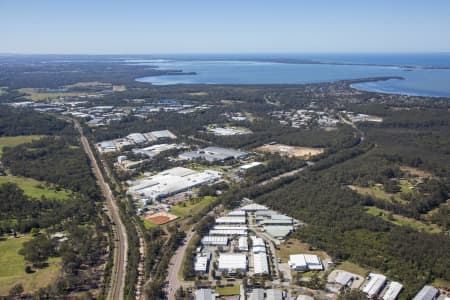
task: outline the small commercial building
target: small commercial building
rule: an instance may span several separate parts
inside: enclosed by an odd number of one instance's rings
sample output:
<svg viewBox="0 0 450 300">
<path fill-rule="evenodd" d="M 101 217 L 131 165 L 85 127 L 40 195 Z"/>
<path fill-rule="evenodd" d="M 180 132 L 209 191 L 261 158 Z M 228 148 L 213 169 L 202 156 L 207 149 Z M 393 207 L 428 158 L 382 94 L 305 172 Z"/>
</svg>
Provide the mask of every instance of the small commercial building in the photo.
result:
<svg viewBox="0 0 450 300">
<path fill-rule="evenodd" d="M 434 300 L 438 299 L 439 295 L 439 290 L 431 286 L 427 285 L 423 287 L 419 292 L 413 299 L 414 300 Z"/>
<path fill-rule="evenodd" d="M 266 299 L 269 300 L 282 300 L 284 299 L 282 291 L 274 289 L 270 289 L 266 290 Z"/>
<path fill-rule="evenodd" d="M 264 300 L 265 296 L 264 291 L 264 289 L 263 289 L 257 288 L 259 289 L 253 289 L 250 293 L 248 299 L 251 300 Z"/>
<path fill-rule="evenodd" d="M 346 271 L 340 270 L 336 271 L 338 272 L 337 276 L 335 278 L 334 283 L 339 285 L 343 287 L 350 287 L 353 283 L 353 282 L 358 276 L 352 273 Z"/>
<path fill-rule="evenodd" d="M 248 248 L 248 244 L 247 237 L 245 236 L 241 236 L 243 237 L 240 237 L 238 241 L 238 245 L 239 251 L 247 252 L 249 247 Z"/>
<path fill-rule="evenodd" d="M 396 300 L 398 297 L 403 288 L 403 286 L 401 283 L 392 281 L 388 284 L 387 289 L 382 297 L 383 300 Z"/>
<path fill-rule="evenodd" d="M 195 273 L 200 274 L 204 274 L 208 273 L 210 258 L 211 260 L 211 253 L 197 253 L 196 258 L 195 256 L 194 269 Z"/>
<path fill-rule="evenodd" d="M 321 260 L 317 255 L 309 254 L 296 254 L 294 255 L 290 255 L 288 263 L 290 269 L 297 271 L 316 270 L 323 270 L 323 265 Z"/>
<path fill-rule="evenodd" d="M 221 272 L 234 273 L 241 272 L 239 271 L 245 272 L 247 269 L 248 264 L 247 257 L 245 254 L 236 254 L 224 253 L 220 253 L 220 255 L 218 261 L 218 270 Z"/>
<path fill-rule="evenodd" d="M 263 239 L 258 237 L 252 236 L 252 252 L 256 254 L 257 253 L 262 253 L 266 254 L 266 247 L 265 243 Z"/>
<path fill-rule="evenodd" d="M 194 292 L 195 300 L 216 300 L 216 299 L 219 295 L 214 293 L 211 289 L 200 289 Z"/>
<path fill-rule="evenodd" d="M 387 280 L 385 276 L 380 274 L 372 273 L 371 272 L 368 276 L 366 281 L 362 289 L 363 292 L 366 293 L 369 298 L 372 298 L 379 295 L 380 291 L 381 292 L 385 285 Z"/>
</svg>

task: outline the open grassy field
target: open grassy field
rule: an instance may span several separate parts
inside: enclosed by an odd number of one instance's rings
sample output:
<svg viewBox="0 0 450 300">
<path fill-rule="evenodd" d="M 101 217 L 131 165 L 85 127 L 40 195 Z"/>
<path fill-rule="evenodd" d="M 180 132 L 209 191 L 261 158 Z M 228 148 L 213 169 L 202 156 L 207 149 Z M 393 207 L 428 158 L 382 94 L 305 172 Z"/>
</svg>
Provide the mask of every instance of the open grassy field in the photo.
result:
<svg viewBox="0 0 450 300">
<path fill-rule="evenodd" d="M 18 252 L 22 247 L 23 242 L 30 240 L 31 236 L 27 235 L 19 238 L 9 238 L 0 242 L 0 295 L 7 295 L 10 288 L 16 284 L 22 284 L 25 292 L 32 292 L 47 286 L 56 280 L 61 268 L 61 258 L 52 258 L 48 260 L 49 266 L 43 269 L 37 269 L 33 274 L 27 274 L 25 271 L 26 263 L 22 255 L 18 254 Z"/>
<path fill-rule="evenodd" d="M 405 204 L 408 202 L 401 198 L 401 193 L 407 193 L 410 193 L 411 191 L 410 187 L 413 186 L 409 182 L 405 180 L 400 181 L 401 192 L 393 194 L 385 192 L 382 187 L 378 186 L 364 187 L 351 185 L 347 187 L 351 189 L 362 195 L 367 195 L 379 199 L 389 202 L 395 202 Z"/>
<path fill-rule="evenodd" d="M 34 179 L 30 178 L 21 177 L 17 176 L 8 175 L 6 176 L 0 176 L 0 184 L 9 182 L 17 184 L 24 192 L 28 196 L 35 198 L 40 198 L 43 196 L 49 199 L 57 199 L 64 200 L 69 198 L 71 194 L 70 190 L 63 189 L 59 190 L 59 191 L 52 187 L 47 186 L 45 182 L 38 181 Z"/>
<path fill-rule="evenodd" d="M 300 240 L 294 239 L 289 239 L 280 245 L 276 252 L 277 257 L 282 259 L 283 262 L 287 262 L 289 260 L 289 256 L 293 254 L 314 254 L 319 256 L 322 260 L 329 259 L 329 255 L 326 252 L 318 250 L 311 250 L 309 244 L 301 242 Z"/>
<path fill-rule="evenodd" d="M 431 233 L 441 233 L 442 229 L 438 226 L 434 224 L 427 224 L 418 220 L 412 218 L 408 218 L 397 214 L 392 214 L 388 211 L 374 207 L 367 207 L 366 212 L 374 216 L 380 217 L 384 220 L 393 224 L 400 226 L 407 226 L 419 231 L 423 231 Z M 388 217 L 391 215 L 393 217 Z"/>
<path fill-rule="evenodd" d="M 68 96 L 75 97 L 84 96 L 88 94 L 84 92 L 57 92 L 53 93 L 49 92 L 41 92 L 37 89 L 29 88 L 22 88 L 18 90 L 20 93 L 25 94 L 25 98 L 34 101 L 48 100 L 57 99 L 61 97 L 70 97 Z"/>
<path fill-rule="evenodd" d="M 181 218 L 187 217 L 188 216 L 197 214 L 213 201 L 216 197 L 206 196 L 202 198 L 201 198 L 196 201 L 187 201 L 181 204 L 180 204 L 173 206 L 170 212 L 175 215 Z"/>
<path fill-rule="evenodd" d="M 432 286 L 439 288 L 447 289 L 450 290 L 450 282 L 440 278 L 438 278 L 433 281 Z"/>
<path fill-rule="evenodd" d="M 235 285 L 231 286 L 218 287 L 214 290 L 221 296 L 226 296 L 239 295 L 240 293 L 240 286 L 238 285 Z"/>
<path fill-rule="evenodd" d="M 150 229 L 158 227 L 160 225 L 158 225 L 143 218 L 141 219 L 143 222 L 144 226 L 147 230 L 151 230 Z"/>
<path fill-rule="evenodd" d="M 0 158 L 4 150 L 2 149 L 5 147 L 12 147 L 16 146 L 20 144 L 28 143 L 34 140 L 37 140 L 43 137 L 42 135 L 28 135 L 24 136 L 20 136 L 4 137 L 0 137 Z"/>
<path fill-rule="evenodd" d="M 110 87 L 111 85 L 110 83 L 106 83 L 95 81 L 92 81 L 88 82 L 79 82 L 69 85 L 64 86 L 67 88 L 75 88 L 92 87 Z"/>
<path fill-rule="evenodd" d="M 337 266 L 337 270 L 338 269 L 353 273 L 361 276 L 364 277 L 368 274 L 369 270 L 366 269 L 360 266 L 349 261 L 344 261 Z"/>
</svg>

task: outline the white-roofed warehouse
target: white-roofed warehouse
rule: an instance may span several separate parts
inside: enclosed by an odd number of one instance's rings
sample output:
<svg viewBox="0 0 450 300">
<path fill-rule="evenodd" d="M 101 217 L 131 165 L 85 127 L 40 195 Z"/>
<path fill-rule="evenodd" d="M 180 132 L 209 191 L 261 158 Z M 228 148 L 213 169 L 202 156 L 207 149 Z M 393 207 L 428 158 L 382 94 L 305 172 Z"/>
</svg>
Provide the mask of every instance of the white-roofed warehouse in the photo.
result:
<svg viewBox="0 0 450 300">
<path fill-rule="evenodd" d="M 294 255 L 290 255 L 288 264 L 290 268 L 296 271 L 313 270 L 323 270 L 323 265 L 321 260 L 317 255 L 309 254 L 296 254 Z"/>
<path fill-rule="evenodd" d="M 385 276 L 380 274 L 370 273 L 367 280 L 362 289 L 364 293 L 366 293 L 369 298 L 373 298 L 373 297 L 378 295 L 384 287 L 386 283 L 386 278 Z"/>
<path fill-rule="evenodd" d="M 221 253 L 218 260 L 218 270 L 222 272 L 234 273 L 240 271 L 246 271 L 247 269 L 247 256 L 244 254 L 237 254 Z"/>
<path fill-rule="evenodd" d="M 206 236 L 202 238 L 201 243 L 206 246 L 227 246 L 228 244 L 229 238 L 225 236 Z"/>
<path fill-rule="evenodd" d="M 382 297 L 383 300 L 396 300 L 398 296 L 402 290 L 403 289 L 403 285 L 398 282 L 390 282 L 388 285 L 387 289 L 383 296 Z"/>
<path fill-rule="evenodd" d="M 254 263 L 254 274 L 259 275 L 265 274 L 269 274 L 269 268 L 267 258 L 267 256 L 265 252 L 263 253 L 257 253 L 253 255 Z"/>
</svg>

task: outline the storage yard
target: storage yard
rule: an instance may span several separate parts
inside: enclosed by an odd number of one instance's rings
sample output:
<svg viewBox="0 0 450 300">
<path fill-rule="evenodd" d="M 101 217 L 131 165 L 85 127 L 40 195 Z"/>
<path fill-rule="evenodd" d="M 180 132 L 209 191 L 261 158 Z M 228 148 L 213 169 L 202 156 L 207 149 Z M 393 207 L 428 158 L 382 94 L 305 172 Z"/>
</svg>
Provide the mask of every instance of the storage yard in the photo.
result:
<svg viewBox="0 0 450 300">
<path fill-rule="evenodd" d="M 269 144 L 265 145 L 259 147 L 255 149 L 257 151 L 283 155 L 286 156 L 298 157 L 309 158 L 316 156 L 323 153 L 325 149 L 321 148 L 301 147 L 292 146 L 280 144 Z"/>
</svg>

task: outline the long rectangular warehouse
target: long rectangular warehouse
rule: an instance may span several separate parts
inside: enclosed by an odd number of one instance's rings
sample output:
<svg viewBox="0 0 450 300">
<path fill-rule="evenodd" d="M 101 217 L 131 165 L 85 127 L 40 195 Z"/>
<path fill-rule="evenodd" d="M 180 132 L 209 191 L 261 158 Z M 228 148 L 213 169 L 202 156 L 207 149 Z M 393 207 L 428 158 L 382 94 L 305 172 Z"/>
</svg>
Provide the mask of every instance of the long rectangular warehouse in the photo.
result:
<svg viewBox="0 0 450 300">
<path fill-rule="evenodd" d="M 246 226 L 236 226 L 220 225 L 216 225 L 212 228 L 218 230 L 246 230 L 249 228 Z"/>
<path fill-rule="evenodd" d="M 202 238 L 201 242 L 203 245 L 212 246 L 227 246 L 228 244 L 229 238 L 225 236 L 206 236 Z"/>
<path fill-rule="evenodd" d="M 263 253 L 257 253 L 253 255 L 254 261 L 254 274 L 259 275 L 265 274 L 269 274 L 269 268 L 267 258 L 267 256 L 265 252 Z"/>
<path fill-rule="evenodd" d="M 373 298 L 373 297 L 378 295 L 386 284 L 386 278 L 385 276 L 380 274 L 371 273 L 368 275 L 368 279 L 367 281 L 363 287 L 363 292 L 366 293 L 369 298 Z"/>
<path fill-rule="evenodd" d="M 228 225 L 232 224 L 239 225 L 246 224 L 246 219 L 244 215 L 244 217 L 240 216 L 234 217 L 236 216 L 227 216 L 223 217 L 220 217 L 215 220 L 215 223 L 218 224 L 228 224 Z"/>
<path fill-rule="evenodd" d="M 246 236 L 247 234 L 247 230 L 245 229 L 213 229 L 209 231 L 209 235 L 212 236 L 218 236 L 216 235 L 223 236 L 231 236 L 235 235 L 242 236 Z"/>
</svg>

